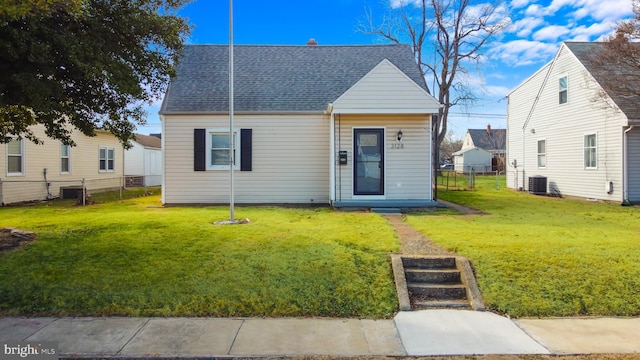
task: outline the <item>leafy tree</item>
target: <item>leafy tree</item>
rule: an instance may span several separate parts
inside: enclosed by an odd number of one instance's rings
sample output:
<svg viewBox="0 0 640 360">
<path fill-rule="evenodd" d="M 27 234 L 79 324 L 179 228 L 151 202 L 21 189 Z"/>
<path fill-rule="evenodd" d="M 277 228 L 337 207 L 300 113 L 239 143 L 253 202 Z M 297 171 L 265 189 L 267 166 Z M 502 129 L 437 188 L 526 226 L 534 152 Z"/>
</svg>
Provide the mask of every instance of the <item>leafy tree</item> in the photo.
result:
<svg viewBox="0 0 640 360">
<path fill-rule="evenodd" d="M 435 149 L 433 153 L 433 163 L 436 168 L 439 163 L 439 148 L 447 133 L 448 118 L 451 107 L 472 103 L 475 99 L 472 90 L 464 81 L 472 66 L 481 60 L 481 50 L 490 39 L 504 28 L 509 22 L 502 6 L 485 3 L 478 3 L 471 0 L 412 0 L 405 2 L 401 0 L 390 2 L 400 4 L 396 7 L 391 7 L 380 24 L 376 24 L 370 11 L 366 16 L 366 22 L 359 27 L 362 32 L 378 36 L 395 43 L 408 43 L 412 45 L 415 56 L 423 75 L 428 81 L 432 79 L 435 85 L 428 90 L 443 106 L 432 123 L 432 129 L 435 141 Z"/>
<path fill-rule="evenodd" d="M 74 128 L 89 136 L 95 135 L 97 129 L 109 130 L 126 146 L 133 137 L 136 124 L 145 124 L 144 106 L 162 95 L 170 78 L 174 73 L 174 66 L 191 27 L 175 13 L 187 0 L 31 0 L 20 2 L 4 0 L 0 4 L 0 71 L 3 75 L 0 79 L 0 142 L 7 142 L 12 134 L 39 143 L 43 141 L 34 136 L 29 127 L 36 124 L 44 124 L 48 137 L 73 145 L 70 135 Z"/>
</svg>

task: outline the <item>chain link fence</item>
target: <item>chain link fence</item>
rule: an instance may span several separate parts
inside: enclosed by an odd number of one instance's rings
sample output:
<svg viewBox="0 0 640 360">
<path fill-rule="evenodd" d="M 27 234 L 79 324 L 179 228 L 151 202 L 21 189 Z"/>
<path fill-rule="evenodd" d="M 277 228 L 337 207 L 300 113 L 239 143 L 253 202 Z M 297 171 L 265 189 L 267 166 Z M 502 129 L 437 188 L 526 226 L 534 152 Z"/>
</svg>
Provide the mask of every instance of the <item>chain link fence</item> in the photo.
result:
<svg viewBox="0 0 640 360">
<path fill-rule="evenodd" d="M 162 179 L 162 175 L 153 175 L 151 176 L 131 176 L 89 179 L 51 180 L 24 180 L 12 178 L 0 178 L 0 206 L 17 203 L 21 203 L 59 199 L 75 199 L 84 206 L 92 194 L 111 191 L 120 191 L 119 199 L 122 199 L 122 190 L 129 188 L 146 188 L 161 185 Z"/>
</svg>

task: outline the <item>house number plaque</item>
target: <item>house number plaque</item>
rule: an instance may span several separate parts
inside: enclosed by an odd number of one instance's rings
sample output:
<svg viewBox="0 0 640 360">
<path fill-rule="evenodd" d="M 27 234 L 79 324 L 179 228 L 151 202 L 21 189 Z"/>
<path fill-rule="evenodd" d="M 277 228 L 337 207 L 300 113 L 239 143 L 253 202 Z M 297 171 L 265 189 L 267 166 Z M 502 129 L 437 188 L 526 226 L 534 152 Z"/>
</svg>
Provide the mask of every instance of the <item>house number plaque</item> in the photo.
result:
<svg viewBox="0 0 640 360">
<path fill-rule="evenodd" d="M 391 145 L 391 149 L 404 149 L 404 144 L 402 143 L 392 143 Z"/>
</svg>

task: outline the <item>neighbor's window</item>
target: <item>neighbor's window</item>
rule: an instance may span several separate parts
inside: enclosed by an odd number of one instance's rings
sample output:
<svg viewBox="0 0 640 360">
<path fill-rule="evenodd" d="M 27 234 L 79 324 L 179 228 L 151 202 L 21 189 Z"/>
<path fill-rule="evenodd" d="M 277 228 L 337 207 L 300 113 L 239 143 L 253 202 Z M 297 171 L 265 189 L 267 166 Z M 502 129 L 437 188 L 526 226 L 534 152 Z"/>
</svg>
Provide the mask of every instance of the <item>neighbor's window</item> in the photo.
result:
<svg viewBox="0 0 640 360">
<path fill-rule="evenodd" d="M 546 140 L 538 140 L 537 145 L 537 156 L 538 168 L 546 168 Z"/>
<path fill-rule="evenodd" d="M 559 104 L 563 104 L 567 103 L 568 99 L 568 77 L 566 76 L 562 76 L 564 77 L 559 78 Z"/>
<path fill-rule="evenodd" d="M 229 165 L 230 161 L 229 157 L 231 148 L 233 147 L 233 159 L 234 169 L 238 168 L 239 164 L 236 157 L 239 142 L 238 135 L 238 131 L 233 131 L 234 139 L 234 145 L 230 145 L 229 131 L 223 131 L 213 130 L 209 132 L 208 143 L 208 147 L 210 150 L 208 153 L 208 167 L 211 169 L 229 169 Z"/>
<path fill-rule="evenodd" d="M 99 170 L 102 172 L 113 172 L 114 170 L 115 149 L 107 147 L 99 147 Z"/>
<path fill-rule="evenodd" d="M 22 139 L 12 139 L 7 145 L 7 175 L 23 175 L 24 156 L 24 152 L 23 143 Z"/>
<path fill-rule="evenodd" d="M 60 165 L 61 173 L 69 173 L 70 171 L 70 147 L 69 145 L 61 144 L 60 149 Z"/>
<path fill-rule="evenodd" d="M 597 168 L 597 134 L 586 134 L 584 137 L 584 164 L 585 168 Z"/>
</svg>

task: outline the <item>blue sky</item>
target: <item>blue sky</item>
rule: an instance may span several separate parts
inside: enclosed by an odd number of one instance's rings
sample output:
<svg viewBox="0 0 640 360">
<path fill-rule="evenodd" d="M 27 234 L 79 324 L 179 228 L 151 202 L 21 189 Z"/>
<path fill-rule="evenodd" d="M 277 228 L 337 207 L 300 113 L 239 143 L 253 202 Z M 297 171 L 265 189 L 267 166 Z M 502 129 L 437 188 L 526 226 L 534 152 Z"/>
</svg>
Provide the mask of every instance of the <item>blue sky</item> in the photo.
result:
<svg viewBox="0 0 640 360">
<path fill-rule="evenodd" d="M 507 93 L 553 58 L 562 41 L 595 41 L 611 33 L 616 22 L 632 16 L 631 0 L 555 0 L 549 1 L 513 0 L 500 3 L 500 11 L 508 20 L 508 24 L 501 34 L 493 39 L 482 51 L 484 59 L 477 72 L 470 74 L 469 80 L 479 101 L 470 108 L 453 108 L 448 127 L 460 138 L 468 128 L 484 128 L 489 122 L 494 129 L 506 127 L 506 102 L 504 98 Z M 420 0 L 334 0 L 310 1 L 272 0 L 268 1 L 234 0 L 234 44 L 304 45 L 310 38 L 315 38 L 321 45 L 386 43 L 382 38 L 358 32 L 358 24 L 365 20 L 365 11 L 370 11 L 375 21 L 381 19 L 387 9 L 410 5 Z M 229 2 L 225 0 L 195 0 L 180 11 L 180 15 L 187 17 L 194 28 L 188 42 L 192 44 L 229 44 Z M 147 125 L 138 129 L 141 134 L 160 132 L 160 123 L 157 114 L 161 100 L 148 107 L 149 116 Z M 427 78 L 428 85 L 433 82 Z M 482 4 L 481 0 L 473 4 Z"/>
</svg>

